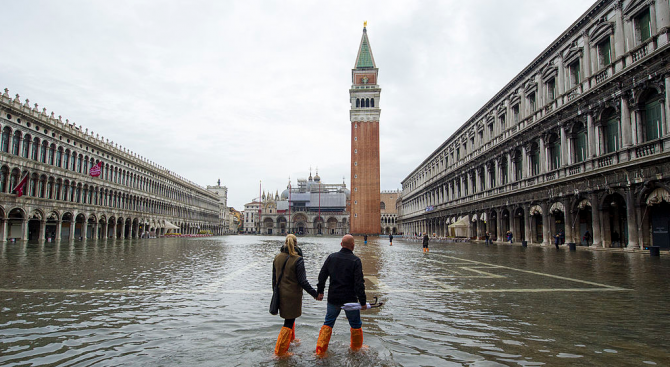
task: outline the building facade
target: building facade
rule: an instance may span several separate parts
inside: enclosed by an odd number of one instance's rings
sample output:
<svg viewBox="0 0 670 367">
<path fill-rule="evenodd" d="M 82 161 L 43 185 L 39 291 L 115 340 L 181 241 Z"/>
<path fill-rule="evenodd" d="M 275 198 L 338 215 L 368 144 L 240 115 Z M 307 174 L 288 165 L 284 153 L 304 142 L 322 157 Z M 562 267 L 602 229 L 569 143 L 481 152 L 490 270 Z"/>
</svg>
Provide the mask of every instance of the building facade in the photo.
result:
<svg viewBox="0 0 670 367">
<path fill-rule="evenodd" d="M 218 203 L 216 195 L 162 167 L 88 130 L 39 109 L 37 104 L 31 107 L 28 100 L 22 102 L 18 94 L 12 99 L 6 89 L 0 100 L 0 240 L 63 240 L 79 238 L 136 238 L 142 236 L 162 235 L 169 230 L 191 234 L 204 230 L 217 234 L 222 233 Z M 13 190 L 26 174 L 27 180 L 23 196 L 19 197 Z M 101 175 L 95 178 L 89 173 L 100 161 Z"/>
<path fill-rule="evenodd" d="M 397 217 L 398 211 L 396 205 L 398 199 L 400 195 L 400 190 L 394 190 L 392 191 L 381 191 L 380 196 L 381 227 L 380 233 L 385 234 L 395 234 L 399 233 L 397 221 Z"/>
<path fill-rule="evenodd" d="M 380 95 L 381 89 L 377 83 L 378 71 L 372 53 L 367 34 L 366 26 L 364 27 L 354 69 L 352 71 L 352 86 L 350 90 L 351 152 L 351 233 L 356 234 L 374 234 L 379 233 L 380 213 L 380 156 L 379 141 Z"/>
<path fill-rule="evenodd" d="M 223 234 L 228 234 L 237 233 L 236 227 L 233 228 L 233 223 L 236 219 L 230 216 L 231 211 L 227 204 L 227 198 L 228 190 L 226 186 L 221 186 L 221 182 L 220 178 L 217 182 L 217 185 L 208 185 L 207 190 L 213 193 L 217 196 L 219 208 L 219 218 Z"/>
<path fill-rule="evenodd" d="M 262 193 L 260 201 L 256 200 L 245 205 L 245 233 L 260 233 L 266 235 L 285 235 L 290 232 L 299 235 L 343 235 L 349 233 L 349 214 L 347 210 L 347 202 L 350 197 L 350 193 L 345 184 L 329 184 L 321 182 L 318 171 L 313 178 L 310 172 L 309 179 L 298 179 L 296 187 L 290 183 L 281 194 Z M 260 230 L 257 223 L 262 223 Z M 259 214 L 259 205 L 262 209 Z"/>
<path fill-rule="evenodd" d="M 668 123 L 670 80 L 670 9 L 667 1 L 604 0 L 597 2 L 577 20 L 403 180 L 399 214 L 402 231 L 406 233 L 425 232 L 447 237 L 451 223 L 466 227 L 466 237 L 482 238 L 487 231 L 500 241 L 509 230 L 514 241 L 547 244 L 557 235 L 569 242 L 597 247 L 626 247 L 632 249 L 649 246 L 670 247 L 668 224 L 670 220 L 670 127 Z"/>
<path fill-rule="evenodd" d="M 260 198 L 256 198 L 251 202 L 244 204 L 243 219 L 243 233 L 248 234 L 256 234 L 259 230 L 258 226 L 259 216 L 259 209 L 261 205 L 261 201 Z"/>
</svg>

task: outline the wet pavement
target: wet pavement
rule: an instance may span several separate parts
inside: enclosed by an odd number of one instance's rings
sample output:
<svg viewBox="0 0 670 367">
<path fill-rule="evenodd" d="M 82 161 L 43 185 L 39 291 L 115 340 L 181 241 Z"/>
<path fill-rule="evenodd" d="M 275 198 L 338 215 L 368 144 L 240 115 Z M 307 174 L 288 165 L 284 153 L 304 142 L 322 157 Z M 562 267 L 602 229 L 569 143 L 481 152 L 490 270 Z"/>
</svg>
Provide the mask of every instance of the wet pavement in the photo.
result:
<svg viewBox="0 0 670 367">
<path fill-rule="evenodd" d="M 349 352 L 349 327 L 343 312 L 335 325 L 327 358 L 317 359 L 313 353 L 327 305 L 304 294 L 303 315 L 297 320 L 296 333 L 301 342 L 291 347 L 292 356 L 280 360 L 273 356 L 273 348 L 283 320 L 266 312 L 271 294 L 271 261 L 284 240 L 280 237 L 232 236 L 224 237 L 181 239 L 110 240 L 66 243 L 0 244 L 0 365 L 127 366 L 250 366 L 343 366 L 531 366 L 670 365 L 667 343 L 670 333 L 670 256 L 652 257 L 642 252 L 575 251 L 564 249 L 474 244 L 431 244 L 431 253 L 423 254 L 420 243 L 395 238 L 391 247 L 386 239 L 371 238 L 366 245 L 357 237 L 355 253 L 362 258 L 368 298 L 379 297 L 383 307 L 362 312 L 365 351 Z M 340 238 L 299 238 L 309 280 L 315 287 L 317 274 L 327 254 L 339 250 Z"/>
</svg>

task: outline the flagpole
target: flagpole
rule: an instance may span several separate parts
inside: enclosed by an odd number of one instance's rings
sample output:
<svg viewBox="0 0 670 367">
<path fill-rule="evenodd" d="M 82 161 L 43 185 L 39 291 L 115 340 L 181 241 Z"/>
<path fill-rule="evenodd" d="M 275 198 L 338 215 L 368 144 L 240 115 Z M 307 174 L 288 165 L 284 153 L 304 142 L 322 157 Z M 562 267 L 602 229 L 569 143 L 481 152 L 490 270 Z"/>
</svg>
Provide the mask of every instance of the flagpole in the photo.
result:
<svg viewBox="0 0 670 367">
<path fill-rule="evenodd" d="M 17 192 L 17 197 L 21 197 L 24 193 L 24 189 L 27 183 L 29 173 L 26 171 L 25 175 L 23 176 L 12 190 L 12 192 L 15 191 Z"/>
<path fill-rule="evenodd" d="M 321 187 L 321 183 L 319 180 L 319 208 L 318 215 L 319 225 L 321 225 L 320 205 Z M 321 234 L 322 226 L 319 229 L 319 234 Z M 318 176 L 318 171 L 317 174 Z"/>
<path fill-rule="evenodd" d="M 288 228 L 288 233 L 291 233 L 291 190 L 291 185 L 290 176 L 289 179 L 289 192 L 288 211 L 288 217 L 289 221 Z"/>
<path fill-rule="evenodd" d="M 262 234 L 261 220 L 262 212 L 262 198 L 261 194 L 262 184 L 262 180 L 259 180 L 259 221 L 258 219 L 259 230 L 258 235 Z"/>
</svg>

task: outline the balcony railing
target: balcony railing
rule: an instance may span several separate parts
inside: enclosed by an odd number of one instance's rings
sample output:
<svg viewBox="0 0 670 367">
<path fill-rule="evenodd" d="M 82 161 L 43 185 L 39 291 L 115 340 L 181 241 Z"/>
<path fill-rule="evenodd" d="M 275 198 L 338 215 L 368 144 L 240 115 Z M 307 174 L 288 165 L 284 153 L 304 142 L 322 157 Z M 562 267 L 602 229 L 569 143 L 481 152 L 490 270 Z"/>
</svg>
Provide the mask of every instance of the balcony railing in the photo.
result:
<svg viewBox="0 0 670 367">
<path fill-rule="evenodd" d="M 652 142 L 639 146 L 635 148 L 635 156 L 636 158 L 640 158 L 648 156 L 654 154 L 656 151 L 656 145 L 659 143 L 656 141 L 652 141 Z"/>
<path fill-rule="evenodd" d="M 606 69 L 600 72 L 595 76 L 596 84 L 600 84 L 604 82 L 610 75 L 609 74 L 610 69 L 608 66 Z"/>
<path fill-rule="evenodd" d="M 633 50 L 631 53 L 632 62 L 636 62 L 640 60 L 646 56 L 650 53 L 650 48 L 651 48 L 653 44 L 652 42 L 653 38 L 648 39 L 646 43 Z"/>
</svg>

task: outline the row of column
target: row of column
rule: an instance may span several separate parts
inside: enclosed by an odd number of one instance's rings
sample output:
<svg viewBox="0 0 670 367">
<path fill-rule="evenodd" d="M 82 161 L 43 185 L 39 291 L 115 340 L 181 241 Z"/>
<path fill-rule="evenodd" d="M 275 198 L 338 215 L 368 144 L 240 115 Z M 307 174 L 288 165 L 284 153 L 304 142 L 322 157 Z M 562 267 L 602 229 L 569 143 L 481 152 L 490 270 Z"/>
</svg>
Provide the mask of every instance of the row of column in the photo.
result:
<svg viewBox="0 0 670 367">
<path fill-rule="evenodd" d="M 93 223 L 83 222 L 81 227 L 82 231 L 81 238 L 89 238 L 89 228 L 92 229 L 93 238 L 102 238 L 108 238 L 111 231 L 113 238 L 136 238 L 140 237 L 139 223 L 134 224 L 131 228 L 130 232 L 126 237 L 126 226 L 125 222 L 119 225 L 116 223 L 105 224 L 101 226 L 98 222 Z M 61 240 L 63 223 L 69 223 L 70 234 L 68 238 L 73 239 L 75 226 L 77 222 L 75 221 L 66 222 L 62 221 L 56 221 L 56 231 L 54 235 L 54 240 Z M 8 232 L 8 227 L 9 221 L 6 219 L 0 221 L 0 242 L 7 240 Z M 21 236 L 18 240 L 27 240 L 29 236 L 29 219 L 23 219 L 21 222 Z M 46 229 L 47 221 L 41 220 L 39 228 L 39 236 L 38 240 L 46 240 Z M 160 231 L 159 235 L 165 235 L 166 228 L 157 228 L 156 231 Z M 117 236 L 117 225 L 120 229 L 120 236 Z M 149 228 L 146 224 L 144 228 Z M 193 227 L 192 231 L 197 230 Z"/>
<path fill-rule="evenodd" d="M 496 211 L 496 219 L 497 241 L 502 242 L 506 241 L 505 234 L 508 230 L 513 232 L 514 240 L 518 242 L 525 240 L 531 243 L 535 243 L 536 234 L 533 225 L 534 215 L 530 212 L 531 208 L 530 203 L 506 208 L 501 208 Z M 632 190 L 626 190 L 625 194 L 628 238 L 628 248 L 639 248 L 639 243 L 642 243 L 641 234 L 638 230 L 638 225 L 643 219 L 635 208 Z M 425 219 L 408 223 L 402 225 L 403 232 L 408 235 L 416 233 L 435 233 L 439 236 L 446 236 L 448 224 L 445 222 L 446 218 L 439 218 Z M 605 247 L 602 221 L 607 219 L 597 208 L 598 197 L 594 194 L 590 194 L 589 200 L 596 208 L 591 210 L 592 247 Z M 542 237 L 542 245 L 549 245 L 553 236 L 557 234 L 552 232 L 550 207 L 550 203 L 541 203 Z M 565 222 L 564 233 L 566 242 L 580 243 L 580 235 L 573 226 L 575 222 L 577 213 L 573 213 L 570 209 L 563 212 Z M 471 233 L 474 225 L 476 237 L 483 238 L 486 232 L 493 233 L 492 218 L 485 222 L 480 220 L 469 223 L 471 227 L 469 233 Z M 524 215 L 523 222 L 524 237 L 514 231 L 521 229 L 518 217 L 514 215 L 518 208 L 522 208 Z M 568 200 L 560 201 L 564 208 L 571 208 Z M 506 223 L 502 213 L 504 209 L 508 210 L 509 216 Z"/>
</svg>

